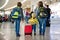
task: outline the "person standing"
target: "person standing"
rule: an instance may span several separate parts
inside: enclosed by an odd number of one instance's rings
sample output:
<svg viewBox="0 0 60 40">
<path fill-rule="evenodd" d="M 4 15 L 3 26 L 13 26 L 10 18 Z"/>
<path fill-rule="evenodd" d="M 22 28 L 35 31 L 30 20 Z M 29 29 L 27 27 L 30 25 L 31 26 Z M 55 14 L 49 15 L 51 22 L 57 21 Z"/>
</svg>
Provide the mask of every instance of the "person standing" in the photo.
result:
<svg viewBox="0 0 60 40">
<path fill-rule="evenodd" d="M 39 1 L 38 4 L 38 6 L 35 10 L 36 16 L 39 22 L 39 30 L 40 28 L 39 33 L 41 35 L 45 35 L 46 26 L 47 14 L 46 8 L 43 6 L 43 2 L 41 1 Z"/>
<path fill-rule="evenodd" d="M 16 36 L 19 37 L 20 37 L 19 31 L 20 29 L 20 23 L 22 19 L 22 22 L 24 18 L 23 15 L 23 9 L 20 7 L 22 6 L 21 2 L 18 2 L 17 5 L 17 7 L 13 8 L 12 13 L 11 11 L 11 16 L 15 23 L 15 27 L 16 31 L 15 29 L 16 33 Z"/>
<path fill-rule="evenodd" d="M 50 22 L 51 10 L 49 7 L 49 5 L 46 5 L 47 13 L 48 13 L 47 16 L 48 14 L 47 21 L 46 23 L 48 24 L 46 25 L 50 27 L 50 23 L 48 22 Z"/>
</svg>

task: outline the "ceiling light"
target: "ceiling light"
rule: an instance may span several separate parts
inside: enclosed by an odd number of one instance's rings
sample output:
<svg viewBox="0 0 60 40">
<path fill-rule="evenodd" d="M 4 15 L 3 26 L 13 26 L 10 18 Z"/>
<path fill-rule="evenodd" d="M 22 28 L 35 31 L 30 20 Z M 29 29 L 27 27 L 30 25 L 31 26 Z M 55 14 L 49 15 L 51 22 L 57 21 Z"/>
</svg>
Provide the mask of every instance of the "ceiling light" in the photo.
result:
<svg viewBox="0 0 60 40">
<path fill-rule="evenodd" d="M 15 6 L 5 9 L 6 10 L 12 9 L 13 8 L 17 6 L 16 4 Z M 23 3 L 27 0 L 23 0 L 22 3 Z"/>
<path fill-rule="evenodd" d="M 4 8 L 7 4 L 9 0 L 5 0 L 5 2 L 3 6 L 1 7 L 0 8 L 0 9 Z"/>
</svg>

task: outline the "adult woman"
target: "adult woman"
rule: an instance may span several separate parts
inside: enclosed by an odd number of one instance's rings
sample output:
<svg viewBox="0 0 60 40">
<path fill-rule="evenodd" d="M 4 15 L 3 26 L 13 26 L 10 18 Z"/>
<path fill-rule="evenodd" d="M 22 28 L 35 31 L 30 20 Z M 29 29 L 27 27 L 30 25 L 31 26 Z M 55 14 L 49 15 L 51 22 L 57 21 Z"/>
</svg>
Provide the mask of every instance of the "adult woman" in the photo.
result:
<svg viewBox="0 0 60 40">
<path fill-rule="evenodd" d="M 35 12 L 37 16 L 36 16 L 39 22 L 39 28 L 40 30 L 39 31 L 40 35 L 44 35 L 45 33 L 46 26 L 47 14 L 46 8 L 43 6 L 43 2 L 41 1 L 39 1 L 38 4 L 38 6 L 35 10 Z"/>
</svg>

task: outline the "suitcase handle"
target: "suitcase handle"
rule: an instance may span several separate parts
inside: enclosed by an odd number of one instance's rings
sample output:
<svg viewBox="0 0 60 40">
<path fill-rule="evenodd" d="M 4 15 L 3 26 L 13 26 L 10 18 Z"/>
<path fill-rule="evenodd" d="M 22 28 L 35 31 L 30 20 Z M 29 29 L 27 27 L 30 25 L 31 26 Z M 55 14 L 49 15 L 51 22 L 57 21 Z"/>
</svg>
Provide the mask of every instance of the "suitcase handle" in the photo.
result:
<svg viewBox="0 0 60 40">
<path fill-rule="evenodd" d="M 24 24 L 27 25 L 32 25 L 30 24 Z"/>
</svg>

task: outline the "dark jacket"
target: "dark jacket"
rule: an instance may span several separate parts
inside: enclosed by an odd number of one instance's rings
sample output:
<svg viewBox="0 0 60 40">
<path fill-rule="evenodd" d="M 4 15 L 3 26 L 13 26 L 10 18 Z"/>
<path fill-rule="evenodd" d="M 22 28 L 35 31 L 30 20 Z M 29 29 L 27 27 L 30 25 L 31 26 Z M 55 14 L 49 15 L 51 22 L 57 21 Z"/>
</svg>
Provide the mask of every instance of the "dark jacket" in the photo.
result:
<svg viewBox="0 0 60 40">
<path fill-rule="evenodd" d="M 47 19 L 50 19 L 51 13 L 50 15 L 51 9 L 50 8 L 46 8 L 48 14 L 46 15 L 48 15 Z"/>
</svg>

